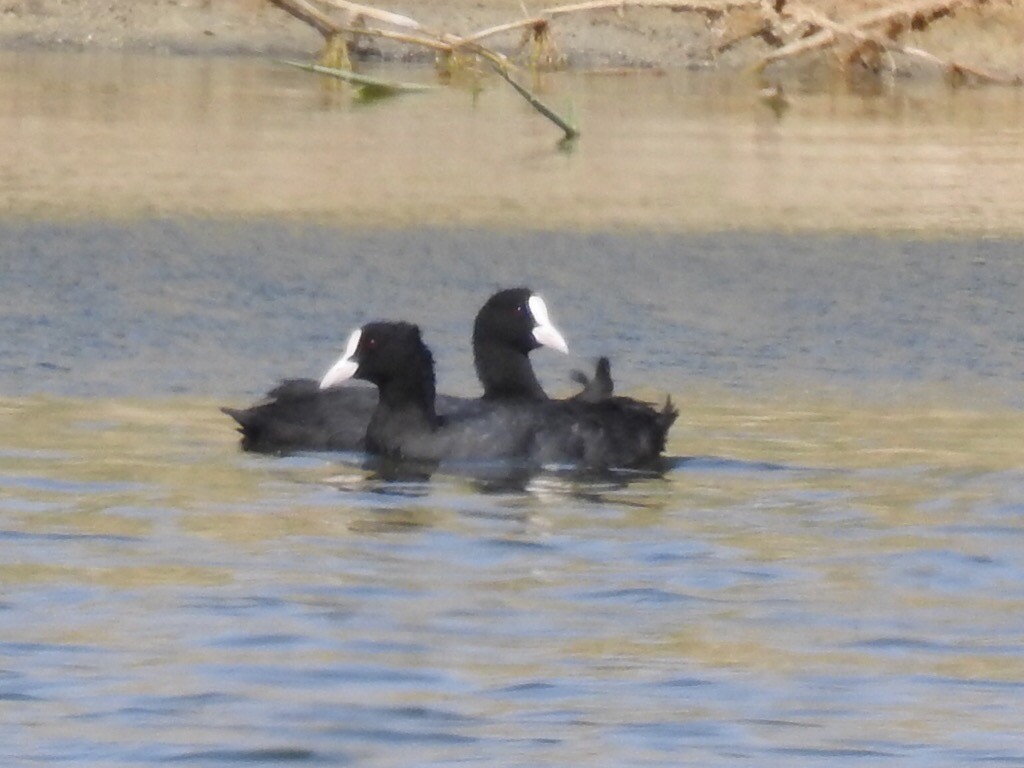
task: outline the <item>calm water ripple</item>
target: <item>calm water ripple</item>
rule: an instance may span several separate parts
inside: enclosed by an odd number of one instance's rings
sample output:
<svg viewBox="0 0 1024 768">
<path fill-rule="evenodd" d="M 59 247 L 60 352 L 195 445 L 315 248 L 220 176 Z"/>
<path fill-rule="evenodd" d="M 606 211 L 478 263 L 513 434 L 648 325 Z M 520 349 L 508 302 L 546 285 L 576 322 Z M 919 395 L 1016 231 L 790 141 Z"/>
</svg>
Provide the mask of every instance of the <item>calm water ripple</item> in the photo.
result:
<svg viewBox="0 0 1024 768">
<path fill-rule="evenodd" d="M 584 235 L 419 229 L 376 232 L 244 222 L 157 219 L 124 224 L 0 223 L 4 297 L 0 323 L 0 761 L 5 765 L 451 765 L 724 766 L 1024 764 L 1021 699 L 1024 682 L 1024 364 L 1019 241 L 756 235 Z M 569 390 L 569 369 L 610 353 L 620 390 L 657 400 L 670 392 L 682 407 L 663 473 L 589 477 L 562 471 L 529 476 L 485 470 L 402 475 L 353 455 L 243 455 L 221 404 L 245 404 L 284 375 L 319 375 L 354 324 L 395 312 L 420 321 L 437 352 L 442 390 L 475 393 L 467 340 L 473 308 L 497 285 L 526 282 L 541 289 L 580 360 L 537 354 L 541 377 L 554 393 Z"/>
</svg>

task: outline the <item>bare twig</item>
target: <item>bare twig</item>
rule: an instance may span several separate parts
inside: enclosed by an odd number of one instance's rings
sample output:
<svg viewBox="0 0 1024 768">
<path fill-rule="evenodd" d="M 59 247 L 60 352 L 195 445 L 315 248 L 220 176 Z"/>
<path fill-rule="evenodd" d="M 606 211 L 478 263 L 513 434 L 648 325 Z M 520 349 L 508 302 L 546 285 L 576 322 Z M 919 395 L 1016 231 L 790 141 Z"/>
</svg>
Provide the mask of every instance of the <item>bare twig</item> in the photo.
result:
<svg viewBox="0 0 1024 768">
<path fill-rule="evenodd" d="M 319 32 L 326 38 L 341 31 L 335 21 L 305 0 L 267 0 L 270 2 L 300 20 L 311 26 Z"/>
<path fill-rule="evenodd" d="M 861 14 L 850 19 L 841 26 L 847 29 L 864 29 L 880 25 L 904 14 L 911 16 L 936 10 L 939 6 L 951 11 L 968 0 L 913 0 Z M 809 35 L 776 50 L 763 57 L 757 68 L 762 70 L 769 64 L 775 61 L 832 45 L 837 39 L 837 31 L 831 27 L 824 27 Z"/>
<path fill-rule="evenodd" d="M 358 86 L 371 88 L 381 91 L 397 93 L 412 93 L 432 90 L 436 87 L 427 84 L 392 81 L 360 74 L 350 70 L 327 67 L 319 65 L 287 60 L 280 60 L 282 64 L 304 70 L 337 78 Z"/>
<path fill-rule="evenodd" d="M 523 42 L 533 42 L 533 65 L 536 69 L 544 53 L 553 51 L 550 33 L 553 19 L 576 13 L 635 8 L 660 8 L 701 14 L 715 21 L 736 11 L 743 15 L 748 28 L 719 46 L 719 50 L 749 36 L 759 36 L 778 48 L 764 56 L 754 69 L 760 72 L 774 62 L 833 47 L 842 39 L 855 42 L 851 58 L 858 57 L 874 65 L 881 54 L 891 59 L 894 53 L 934 64 L 959 77 L 968 75 L 989 83 L 1022 84 L 1022 78 L 996 74 L 961 62 L 945 60 L 920 48 L 898 43 L 897 38 L 910 29 L 922 29 L 941 17 L 950 16 L 962 6 L 983 4 L 987 0 L 901 0 L 839 22 L 796 0 L 591 0 L 547 7 L 534 16 L 524 12 L 525 18 L 501 24 L 462 36 L 429 29 L 411 17 L 382 10 L 351 0 L 316 0 L 321 3 L 350 12 L 354 20 L 349 24 L 341 24 L 306 0 L 268 0 L 319 31 L 328 42 L 325 51 L 345 45 L 344 41 L 360 35 L 428 48 L 450 57 L 463 53 L 483 59 L 517 90 L 536 110 L 561 128 L 569 139 L 579 134 L 576 128 L 544 104 L 513 77 L 509 59 L 479 42 L 495 35 L 524 29 Z M 390 28 L 365 27 L 366 19 L 373 19 Z"/>
<path fill-rule="evenodd" d="M 788 3 L 783 10 L 787 18 L 806 24 L 819 31 L 765 56 L 757 69 L 762 69 L 768 64 L 781 58 L 798 55 L 814 49 L 831 45 L 843 38 L 857 41 L 860 47 L 871 46 L 888 54 L 899 54 L 918 59 L 959 74 L 968 74 L 982 81 L 997 84 L 1020 84 L 1020 79 L 991 72 L 959 62 L 945 60 L 921 48 L 903 45 L 894 40 L 898 34 L 911 26 L 915 18 L 937 18 L 948 14 L 957 6 L 962 4 L 967 0 L 919 0 L 891 6 L 885 9 L 861 15 L 846 23 L 837 22 L 814 9 L 795 3 Z M 911 19 L 908 24 L 895 24 L 898 18 Z M 886 24 L 885 31 L 867 31 Z"/>
<path fill-rule="evenodd" d="M 451 53 L 457 47 L 483 58 L 536 110 L 559 127 L 569 140 L 579 135 L 578 129 L 560 116 L 537 97 L 514 80 L 509 71 L 510 65 L 506 57 L 475 42 L 446 34 L 441 39 L 424 34 L 416 35 L 362 26 L 357 27 L 341 24 L 321 13 L 305 0 L 269 0 L 274 4 L 317 29 L 329 41 L 342 34 L 358 34 L 388 39 L 400 42 L 428 47 L 446 53 Z M 316 71 L 321 71 L 312 65 L 306 68 Z M 332 0 L 337 3 L 343 0 Z"/>
<path fill-rule="evenodd" d="M 690 11 L 700 13 L 724 13 L 737 8 L 752 7 L 758 5 L 758 0 L 723 0 L 723 2 L 694 2 L 690 0 L 588 0 L 584 2 L 547 8 L 542 11 L 542 15 L 549 18 L 584 11 L 610 9 L 615 10 L 635 7 L 662 8 L 668 8 L 674 11 Z"/>
<path fill-rule="evenodd" d="M 587 11 L 622 10 L 629 8 L 665 8 L 675 11 L 689 11 L 706 15 L 718 16 L 739 8 L 757 7 L 759 0 L 723 0 L 723 2 L 694 2 L 690 0 L 589 0 L 585 2 L 546 8 L 537 15 L 480 30 L 464 37 L 463 40 L 476 42 L 501 33 L 540 26 L 559 16 Z"/>
<path fill-rule="evenodd" d="M 388 39 L 403 43 L 421 46 L 441 51 L 449 51 L 453 48 L 450 43 L 425 35 L 415 35 L 389 30 L 378 29 L 364 26 L 357 26 L 342 24 L 327 16 L 312 6 L 305 0 L 267 0 L 300 20 L 312 26 L 327 38 L 340 34 L 363 35 Z"/>
<path fill-rule="evenodd" d="M 318 0 L 323 3 L 343 10 L 347 10 L 354 15 L 359 15 L 377 20 L 395 26 L 416 30 L 421 30 L 422 26 L 416 21 L 410 17 L 379 9 L 346 0 Z"/>
<path fill-rule="evenodd" d="M 492 62 L 492 66 L 499 75 L 504 79 L 529 103 L 540 113 L 558 126 L 563 131 L 565 140 L 573 140 L 579 136 L 579 129 L 562 118 L 529 91 L 514 80 L 505 68 Z"/>
</svg>

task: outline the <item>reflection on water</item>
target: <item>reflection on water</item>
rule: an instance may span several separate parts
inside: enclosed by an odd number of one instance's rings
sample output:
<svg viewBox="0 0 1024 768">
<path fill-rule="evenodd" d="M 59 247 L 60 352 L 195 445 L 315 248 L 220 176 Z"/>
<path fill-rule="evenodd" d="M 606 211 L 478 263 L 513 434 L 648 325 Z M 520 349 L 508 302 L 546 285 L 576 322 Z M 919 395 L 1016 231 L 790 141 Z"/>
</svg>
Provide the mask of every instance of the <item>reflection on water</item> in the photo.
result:
<svg viewBox="0 0 1024 768">
<path fill-rule="evenodd" d="M 794 106 L 779 120 L 756 99 L 756 85 L 743 78 L 694 72 L 624 77 L 560 75 L 546 79 L 544 96 L 554 107 L 578 115 L 584 138 L 569 155 L 555 150 L 558 132 L 496 78 L 487 80 L 478 96 L 453 88 L 364 106 L 306 74 L 257 59 L 204 59 L 0 52 L 0 133 L 13 150 L 0 155 L 0 206 L 9 212 L 32 215 L 278 215 L 366 225 L 447 224 L 546 228 L 767 229 L 1016 233 L 1024 232 L 1024 199 L 1019 192 L 1024 159 L 1024 98 L 1019 89 L 950 89 L 941 83 L 907 84 L 857 94 L 831 84 L 794 93 Z M 400 79 L 431 79 L 431 71 L 400 72 Z"/>
</svg>

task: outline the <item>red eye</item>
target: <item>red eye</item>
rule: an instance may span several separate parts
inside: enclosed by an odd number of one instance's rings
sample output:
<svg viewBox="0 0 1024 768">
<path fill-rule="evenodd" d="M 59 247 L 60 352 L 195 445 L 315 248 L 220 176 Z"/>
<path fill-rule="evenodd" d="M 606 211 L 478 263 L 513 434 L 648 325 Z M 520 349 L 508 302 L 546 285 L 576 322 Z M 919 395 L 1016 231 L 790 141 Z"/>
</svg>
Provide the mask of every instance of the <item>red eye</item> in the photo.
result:
<svg viewBox="0 0 1024 768">
<path fill-rule="evenodd" d="M 514 314 L 520 315 L 524 314 L 525 309 L 523 305 L 516 305 L 513 310 Z"/>
<path fill-rule="evenodd" d="M 377 341 L 375 337 L 369 337 L 366 342 L 366 346 L 370 349 L 374 349 L 377 345 Z"/>
</svg>

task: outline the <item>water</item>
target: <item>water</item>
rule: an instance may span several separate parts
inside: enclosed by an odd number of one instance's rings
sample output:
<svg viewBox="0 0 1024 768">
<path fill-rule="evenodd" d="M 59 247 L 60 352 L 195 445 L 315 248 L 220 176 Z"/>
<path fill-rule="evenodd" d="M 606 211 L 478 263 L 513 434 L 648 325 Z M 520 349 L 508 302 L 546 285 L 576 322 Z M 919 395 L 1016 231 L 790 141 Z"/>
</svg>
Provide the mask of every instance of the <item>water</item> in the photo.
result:
<svg viewBox="0 0 1024 768">
<path fill-rule="evenodd" d="M 264 204 L 238 162 L 251 151 L 238 112 L 184 108 L 199 71 L 236 105 L 281 97 L 279 80 L 239 85 L 240 62 L 122 59 L 118 72 L 163 72 L 162 100 L 121 82 L 100 118 L 85 101 L 15 131 L 23 150 L 0 160 L 7 214 L 0 225 L 0 750 L 3 764 L 130 765 L 705 765 L 1024 764 L 1019 708 L 1024 684 L 1024 435 L 1020 241 L 1000 214 L 1021 201 L 993 183 L 988 207 L 965 210 L 956 187 L 934 189 L 930 204 L 899 195 L 899 177 L 878 193 L 914 233 L 893 237 L 855 206 L 822 231 L 788 235 L 769 208 L 811 219 L 814 200 L 778 193 L 757 227 L 718 200 L 718 225 L 705 234 L 662 189 L 628 232 L 596 227 L 588 207 L 552 211 L 553 230 L 534 229 L 535 190 L 593 169 L 592 144 L 560 156 L 545 128 L 510 102 L 495 114 L 482 104 L 476 120 L 534 147 L 495 231 L 498 192 L 473 200 L 471 170 L 456 165 L 432 204 L 395 181 L 401 175 L 383 161 L 354 212 L 333 196 L 331 226 L 279 218 L 289 196 Z M 242 454 L 220 404 L 247 404 L 283 375 L 318 375 L 334 360 L 350 328 L 381 315 L 417 319 L 436 352 L 442 391 L 475 393 L 468 343 L 471 315 L 495 286 L 526 282 L 542 292 L 577 357 L 534 355 L 549 391 L 570 392 L 568 372 L 607 352 L 620 390 L 654 399 L 671 393 L 683 412 L 670 437 L 671 467 L 662 477 L 545 475 L 508 482 L 443 472 L 427 480 L 388 481 L 350 455 L 265 457 Z M 810 120 L 833 126 L 850 155 L 872 155 L 845 121 L 867 102 L 837 96 L 834 120 L 789 115 L 777 124 L 708 97 L 705 108 L 736 131 L 780 131 L 780 157 L 796 151 Z M 895 119 L 883 109 L 868 126 L 940 143 L 972 137 L 1014 167 L 1020 149 L 998 144 L 1010 122 L 962 127 L 968 116 Z M 103 141 L 82 150 L 81 135 L 106 130 L 131 148 L 134 135 L 120 117 L 135 99 L 172 126 L 148 135 L 154 156 L 104 177 Z M 195 123 L 193 138 L 224 121 L 223 164 L 192 175 L 170 140 Z M 86 67 L 73 77 L 64 57 L 42 57 L 34 69 L 61 73 L 68 93 L 109 69 Z M 322 112 L 363 129 L 383 112 L 330 100 Z M 265 148 L 300 143 L 306 133 L 280 115 Z M 251 164 L 292 190 L 314 166 L 272 170 L 255 156 Z M 428 142 L 467 118 L 454 109 L 419 127 Z M 60 185 L 62 159 L 72 156 L 88 170 Z M 1018 96 L 1005 90 L 997 115 L 1014 116 Z M 587 111 L 602 102 L 603 84 L 584 92 Z M 62 126 L 76 141 L 41 148 Z M 967 178 L 971 159 L 950 166 L 950 178 Z M 221 183 L 224 205 L 202 190 Z M 289 79 L 291 99 L 311 98 Z M 177 193 L 194 188 L 196 208 Z"/>
<path fill-rule="evenodd" d="M 1019 193 L 1024 166 L 1024 96 L 1018 88 L 947 89 L 942 83 L 905 83 L 852 94 L 840 83 L 789 83 L 793 106 L 780 120 L 755 97 L 757 86 L 747 78 L 717 74 L 559 75 L 545 79 L 541 94 L 555 109 L 577 116 L 584 138 L 571 153 L 555 151 L 560 133 L 497 78 L 374 104 L 355 104 L 348 92 L 330 88 L 310 74 L 258 59 L 202 59 L 0 52 L 0 135 L 11 150 L 0 156 L 0 206 L 10 213 L 48 218 L 200 215 L 279 216 L 372 226 L 432 225 L 591 230 L 777 230 L 970 234 L 1024 233 L 1024 199 Z M 430 71 L 385 70 L 378 73 L 404 80 L 432 81 Z"/>
</svg>

